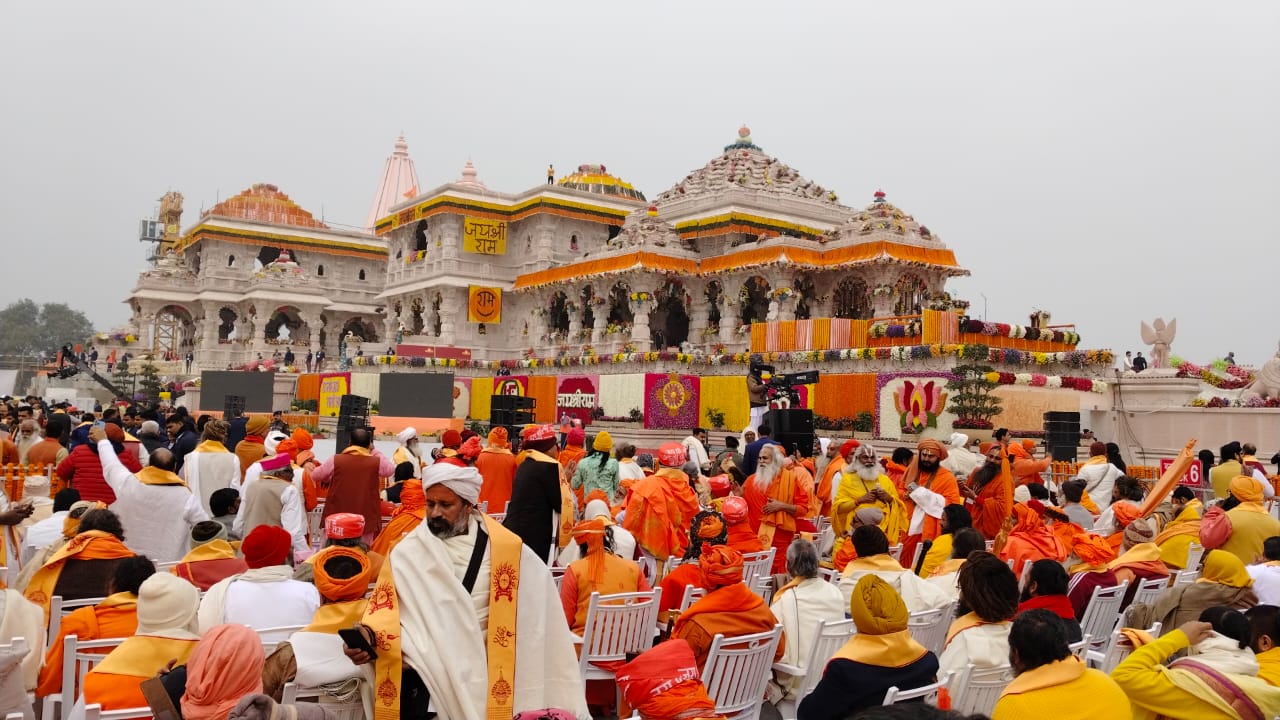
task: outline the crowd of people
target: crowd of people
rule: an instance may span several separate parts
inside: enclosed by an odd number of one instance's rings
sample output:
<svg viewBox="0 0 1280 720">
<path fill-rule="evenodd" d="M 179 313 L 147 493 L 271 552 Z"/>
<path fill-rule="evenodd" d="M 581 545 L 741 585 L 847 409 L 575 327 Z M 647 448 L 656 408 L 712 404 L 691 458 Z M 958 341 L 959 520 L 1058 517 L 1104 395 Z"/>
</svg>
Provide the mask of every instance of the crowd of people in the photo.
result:
<svg viewBox="0 0 1280 720">
<path fill-rule="evenodd" d="M 340 452 L 318 459 L 313 436 L 272 416 L 194 417 L 182 408 L 108 408 L 95 414 L 27 399 L 4 414 L 3 451 L 54 470 L 24 481 L 22 502 L 2 502 L 8 575 L 1 623 L 34 650 L 19 659 L 23 688 L 37 698 L 61 696 L 65 640 L 121 639 L 85 677 L 70 718 L 91 703 L 110 711 L 152 705 L 142 685 L 156 677 L 183 718 L 270 716 L 292 682 L 326 702 L 360 704 L 366 717 L 575 717 L 710 718 L 715 706 L 698 677 L 716 639 L 781 630 L 773 659 L 802 675 L 775 670 L 768 681 L 767 703 L 793 703 L 799 718 L 847 718 L 878 707 L 890 687 L 908 690 L 972 668 L 1005 668 L 1013 678 L 992 711 L 998 720 L 1044 712 L 1055 718 L 1274 717 L 1280 704 L 1280 523 L 1267 508 L 1275 488 L 1250 443 L 1228 443 L 1212 460 L 1204 498 L 1187 486 L 1162 497 L 1128 474 L 1117 449 L 1095 441 L 1074 477 L 1055 483 L 1037 446 L 1002 433 L 974 448 L 963 435 L 884 453 L 869 442 L 817 440 L 810 448 L 781 443 L 763 423 L 713 448 L 704 428 L 648 451 L 574 424 L 444 432 L 430 453 L 414 427 L 399 432 L 394 453 L 377 450 L 372 430 L 356 428 Z M 659 592 L 659 638 L 652 649 L 609 667 L 617 679 L 583 683 L 577 656 L 594 596 Z M 1106 675 L 1073 654 L 1094 589 L 1123 585 L 1126 659 Z M 857 631 L 822 667 L 805 668 L 819 622 L 850 619 Z M 930 611 L 949 627 L 936 646 L 926 647 L 908 625 L 911 615 Z M 1169 585 L 1151 602 L 1134 600 L 1143 581 Z M 752 578 L 746 563 L 773 550 L 773 565 Z M 91 603 L 55 619 L 53 598 Z M 820 678 L 811 693 L 799 697 L 805 673 Z M 1195 583 L 1171 583 L 1177 572 L 1199 572 Z M 0 693 L 8 712 L 28 701 Z"/>
</svg>

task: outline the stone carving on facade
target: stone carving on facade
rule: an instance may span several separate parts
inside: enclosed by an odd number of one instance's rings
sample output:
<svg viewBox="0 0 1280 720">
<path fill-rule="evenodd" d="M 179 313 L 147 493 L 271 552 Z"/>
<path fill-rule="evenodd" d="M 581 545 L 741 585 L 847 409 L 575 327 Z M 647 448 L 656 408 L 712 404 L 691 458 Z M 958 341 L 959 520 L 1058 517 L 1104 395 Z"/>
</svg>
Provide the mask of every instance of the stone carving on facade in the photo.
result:
<svg viewBox="0 0 1280 720">
<path fill-rule="evenodd" d="M 1172 319 L 1166 324 L 1162 318 L 1156 318 L 1149 326 L 1144 320 L 1140 327 L 1142 341 L 1151 346 L 1150 355 L 1152 369 L 1164 369 L 1169 367 L 1170 348 L 1176 334 L 1176 319 Z"/>
<path fill-rule="evenodd" d="M 744 126 L 738 130 L 738 138 L 724 149 L 724 153 L 700 169 L 693 171 L 673 187 L 658 196 L 659 201 L 674 200 L 689 196 L 720 193 L 732 188 L 762 191 L 795 196 L 838 204 L 835 194 L 802 176 L 798 172 L 768 155 L 752 141 L 749 128 Z"/>
<path fill-rule="evenodd" d="M 1257 373 L 1255 378 L 1244 390 L 1241 397 L 1246 401 L 1255 398 L 1266 400 L 1280 399 L 1280 347 L 1279 345 L 1276 354 L 1264 364 Z"/>
</svg>

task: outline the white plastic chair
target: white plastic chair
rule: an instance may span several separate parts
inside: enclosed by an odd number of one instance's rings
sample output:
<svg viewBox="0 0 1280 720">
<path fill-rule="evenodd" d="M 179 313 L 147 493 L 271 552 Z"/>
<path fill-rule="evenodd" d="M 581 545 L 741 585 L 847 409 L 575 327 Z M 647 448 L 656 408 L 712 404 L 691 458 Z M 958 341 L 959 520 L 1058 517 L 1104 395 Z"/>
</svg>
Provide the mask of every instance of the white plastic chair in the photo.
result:
<svg viewBox="0 0 1280 720">
<path fill-rule="evenodd" d="M 828 582 L 835 584 L 839 583 L 841 576 L 841 572 L 833 568 L 819 567 L 819 575 Z"/>
<path fill-rule="evenodd" d="M 1183 570 L 1177 574 L 1174 584 L 1174 587 L 1194 584 L 1201 576 L 1201 572 L 1198 570 Z"/>
<path fill-rule="evenodd" d="M 564 576 L 567 570 L 567 568 L 557 566 L 553 566 L 549 568 L 558 592 L 560 590 Z"/>
<path fill-rule="evenodd" d="M 888 553 L 896 561 L 900 561 L 901 555 L 903 548 L 902 544 L 897 544 L 890 547 Z"/>
<path fill-rule="evenodd" d="M 584 680 L 614 680 L 615 672 L 596 667 L 595 662 L 626 661 L 628 655 L 642 653 L 652 647 L 662 589 L 656 587 L 653 591 L 604 595 L 594 591 L 590 599 L 583 632 L 580 659 L 580 673 Z"/>
<path fill-rule="evenodd" d="M 714 714 L 723 716 L 728 720 L 756 720 L 759 716 L 775 653 L 782 634 L 781 624 L 768 631 L 740 636 L 726 637 L 719 633 L 714 638 L 701 676 L 709 697 L 716 703 Z"/>
<path fill-rule="evenodd" d="M 49 632 L 46 645 L 51 645 L 56 642 L 60 630 L 61 618 L 82 607 L 95 605 L 103 601 L 105 597 L 86 598 L 69 600 L 64 600 L 60 595 L 55 595 L 50 599 L 49 626 Z"/>
<path fill-rule="evenodd" d="M 1147 605 L 1152 605 L 1156 600 L 1169 586 L 1169 578 L 1153 578 L 1145 580 L 1140 580 L 1132 600 L 1133 604 L 1141 603 Z"/>
<path fill-rule="evenodd" d="M 888 689 L 882 705 L 886 706 L 915 700 L 923 698 L 929 705 L 935 705 L 938 692 L 945 688 L 949 689 L 954 673 L 949 671 L 945 676 L 935 683 L 917 688 L 904 691 L 895 686 Z"/>
<path fill-rule="evenodd" d="M 992 712 L 1001 694 L 1014 677 L 1011 667 L 1007 665 L 991 668 L 977 668 L 970 663 L 953 681 L 951 689 L 953 710 L 966 714 L 979 714 L 988 717 Z"/>
<path fill-rule="evenodd" d="M 1090 660 L 1100 661 L 1107 642 L 1120 620 L 1122 603 L 1127 590 L 1128 582 L 1126 581 L 1116 586 L 1106 587 L 1095 587 L 1080 623 L 1082 632 L 1091 637 L 1088 655 Z"/>
<path fill-rule="evenodd" d="M 802 678 L 800 686 L 793 691 L 792 696 L 784 699 L 777 705 L 782 718 L 793 718 L 802 699 L 811 693 L 821 679 L 826 664 L 831 658 L 857 631 L 852 620 L 823 620 L 818 623 L 814 639 L 811 644 L 806 663 L 803 667 L 778 662 L 772 665 L 774 671 Z"/>
<path fill-rule="evenodd" d="M 766 606 L 770 605 L 773 593 L 773 580 L 771 575 L 763 575 L 761 576 L 756 576 L 749 584 L 750 589 L 763 600 Z"/>
<path fill-rule="evenodd" d="M 279 644 L 288 640 L 291 635 L 303 629 L 304 625 L 291 625 L 257 629 L 255 631 L 263 645 L 264 652 L 268 657 L 276 650 Z"/>
<path fill-rule="evenodd" d="M 1029 581 L 1030 573 L 1034 562 L 1028 561 L 1024 561 L 1021 573 L 1019 578 L 1019 582 L 1018 586 L 1020 591 L 1026 588 Z"/>
<path fill-rule="evenodd" d="M 707 591 L 703 588 L 691 585 L 686 585 L 679 608 L 680 613 L 684 613 L 698 600 L 705 596 Z"/>
<path fill-rule="evenodd" d="M 743 577 L 749 586 L 752 578 L 771 575 L 772 568 L 776 552 L 776 548 L 771 547 L 761 552 L 744 554 Z"/>
<path fill-rule="evenodd" d="M 1079 642 L 1069 644 L 1069 648 L 1072 654 L 1083 661 L 1087 661 L 1087 653 L 1090 641 L 1090 636 L 1085 634 Z"/>
<path fill-rule="evenodd" d="M 154 564 L 157 572 L 169 572 L 181 562 L 179 559 L 175 561 L 155 562 Z"/>
<path fill-rule="evenodd" d="M 321 689 L 303 687 L 294 682 L 287 682 L 282 690 L 281 705 L 296 705 L 299 698 L 304 698 L 306 702 L 317 704 L 334 715 L 335 720 L 363 720 L 364 716 L 363 702 L 358 695 L 352 702 L 338 702 L 333 700 Z"/>
<path fill-rule="evenodd" d="M 935 654 L 940 655 L 946 642 L 946 636 L 954 614 L 955 602 L 941 608 L 913 613 L 909 616 L 908 629 L 916 641 Z"/>
<path fill-rule="evenodd" d="M 100 705 L 96 704 L 85 705 L 84 720 L 129 720 L 153 717 L 154 714 L 150 707 L 129 708 L 109 711 L 102 711 Z"/>
<path fill-rule="evenodd" d="M 84 641 L 79 641 L 76 635 L 72 634 L 63 639 L 64 651 L 62 665 L 62 688 L 60 693 L 45 696 L 42 705 L 42 719 L 47 720 L 67 719 L 82 689 L 85 675 L 96 665 L 106 658 L 109 652 L 124 642 L 125 638 L 114 638 Z M 91 652 L 105 650 L 107 652 Z"/>
<path fill-rule="evenodd" d="M 28 646 L 25 637 L 18 636 L 11 639 L 9 643 L 0 645 L 0 651 L 12 651 L 17 654 L 23 656 L 31 650 Z M 35 720 L 35 715 L 34 710 L 30 702 L 24 702 L 22 708 L 22 712 L 9 713 L 6 717 L 7 720 L 16 716 L 16 720 Z"/>
<path fill-rule="evenodd" d="M 323 515 L 324 511 L 324 503 L 319 503 L 317 506 L 307 513 L 308 529 L 308 536 L 314 549 L 317 551 L 323 547 L 325 539 Z"/>
<path fill-rule="evenodd" d="M 1111 634 L 1108 639 L 1105 651 L 1100 654 L 1096 653 L 1090 653 L 1089 662 L 1102 672 L 1110 674 L 1134 649 L 1119 642 L 1123 636 L 1117 627 Z M 1154 622 L 1152 626 L 1145 631 L 1153 637 L 1158 637 L 1162 629 L 1162 623 Z"/>
<path fill-rule="evenodd" d="M 1188 557 L 1185 569 L 1191 571 L 1198 571 L 1205 551 L 1205 548 L 1199 543 L 1195 542 L 1191 542 L 1188 547 Z"/>
<path fill-rule="evenodd" d="M 641 551 L 638 561 L 642 574 L 651 585 L 656 585 L 659 579 L 657 577 L 657 568 L 656 559 Z"/>
</svg>

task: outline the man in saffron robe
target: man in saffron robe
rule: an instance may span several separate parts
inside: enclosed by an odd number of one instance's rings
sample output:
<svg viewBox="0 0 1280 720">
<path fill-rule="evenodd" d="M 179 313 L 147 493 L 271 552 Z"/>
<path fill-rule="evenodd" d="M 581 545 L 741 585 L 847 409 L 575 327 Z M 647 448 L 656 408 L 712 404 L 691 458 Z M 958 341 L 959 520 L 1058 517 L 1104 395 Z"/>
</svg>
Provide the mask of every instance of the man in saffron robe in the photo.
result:
<svg viewBox="0 0 1280 720">
<path fill-rule="evenodd" d="M 708 593 L 682 614 L 675 626 L 672 637 L 685 639 L 693 650 L 699 667 L 704 666 L 715 636 L 719 634 L 729 637 L 762 632 L 772 629 L 777 624 L 777 619 L 758 595 L 749 589 L 743 581 L 743 556 L 735 550 L 722 546 L 704 546 L 699 562 L 703 586 L 709 589 Z M 785 639 L 780 639 L 774 658 L 775 662 L 782 657 L 785 647 Z"/>
<path fill-rule="evenodd" d="M 1037 500 L 1032 500 L 1027 504 L 1015 504 L 1013 509 L 1016 523 L 999 555 L 1002 560 L 1015 562 L 1012 568 L 1016 576 L 1021 577 L 1023 565 L 1041 559 L 1052 559 L 1060 562 L 1068 557 L 1069 551 L 1060 540 L 1044 523 L 1043 517 L 1044 505 Z"/>
<path fill-rule="evenodd" d="M 198 642 L 196 615 L 199 604 L 199 592 L 193 585 L 168 573 L 157 573 L 146 579 L 140 586 L 137 604 L 137 631 L 112 651 L 84 677 L 83 694 L 85 704 L 99 704 L 105 710 L 145 707 L 147 702 L 140 689 L 142 682 L 154 676 L 172 661 L 184 664 Z"/>
<path fill-rule="evenodd" d="M 1115 579 L 1115 574 L 1107 565 L 1117 556 L 1106 539 L 1097 535 L 1086 533 L 1079 533 L 1073 539 L 1071 550 L 1074 557 L 1080 561 L 1067 567 L 1070 578 L 1068 589 L 1068 595 L 1076 614 L 1076 619 L 1082 619 L 1095 587 L 1112 587 L 1118 584 Z"/>
<path fill-rule="evenodd" d="M 914 554 L 915 547 L 921 540 L 931 540 L 939 534 L 939 520 L 946 505 L 963 503 L 955 476 L 939 464 L 948 456 L 945 446 L 933 439 L 926 439 L 917 444 L 917 454 L 912 460 L 903 479 L 907 512 L 910 519 L 906 538 L 901 541 L 903 547 L 901 556 L 909 563 Z"/>
<path fill-rule="evenodd" d="M 192 528 L 190 535 L 192 548 L 172 570 L 173 574 L 190 582 L 203 592 L 225 578 L 247 571 L 248 566 L 243 559 L 237 556 L 236 550 L 227 539 L 227 527 L 215 521 L 202 521 Z"/>
<path fill-rule="evenodd" d="M 747 501 L 739 496 L 728 496 L 721 502 L 721 512 L 728 528 L 727 537 L 725 544 L 744 554 L 760 552 L 764 551 L 764 547 L 756 533 L 752 530 L 749 520 L 749 509 Z"/>
<path fill-rule="evenodd" d="M 602 518 L 576 523 L 572 535 L 574 542 L 586 547 L 585 556 L 569 565 L 561 581 L 560 598 L 565 618 L 574 634 L 581 636 L 584 630 L 592 594 L 609 595 L 621 593 L 645 592 L 652 590 L 636 562 L 618 557 L 606 549 L 607 526 Z"/>
<path fill-rule="evenodd" d="M 1202 504 L 1189 487 L 1180 486 L 1174 490 L 1171 500 L 1174 511 L 1174 518 L 1153 541 L 1161 549 L 1161 559 L 1168 567 L 1176 569 L 1186 569 L 1190 543 L 1198 543 L 1201 524 Z"/>
<path fill-rule="evenodd" d="M 328 494 L 324 508 L 324 517 L 341 512 L 349 512 L 362 515 L 365 519 L 365 544 L 371 544 L 381 526 L 380 478 L 394 477 L 394 464 L 373 447 L 373 435 L 368 429 L 359 428 L 351 431 L 350 436 L 351 444 L 340 453 L 329 458 L 312 472 L 312 476 L 318 487 L 328 488 Z"/>
<path fill-rule="evenodd" d="M 680 608 L 687 586 L 706 589 L 702 584 L 701 575 L 698 563 L 703 547 L 709 545 L 725 545 L 727 536 L 727 522 L 722 515 L 713 511 L 701 511 L 694 517 L 691 525 L 690 544 L 683 557 L 684 562 L 664 575 L 659 583 L 662 594 L 659 603 L 659 622 L 663 624 L 667 623 L 671 612 Z M 745 506 L 742 511 L 745 515 Z"/>
<path fill-rule="evenodd" d="M 215 491 L 234 485 L 243 477 L 239 457 L 227 450 L 225 442 L 229 426 L 224 420 L 214 419 L 207 422 L 202 432 L 201 441 L 185 459 L 180 474 L 193 494 L 200 502 L 206 513 L 210 512 L 210 498 Z"/>
<path fill-rule="evenodd" d="M 343 650 L 344 644 L 337 634 L 338 630 L 352 627 L 360 621 L 367 607 L 367 601 L 364 597 L 374 576 L 369 558 L 358 549 L 332 545 L 313 556 L 314 580 L 321 597 L 321 604 L 309 624 L 278 645 L 276 650 L 266 661 L 263 671 L 263 693 L 279 698 L 285 683 L 296 681 L 305 687 L 333 686 L 336 692 L 352 678 L 360 680 L 362 693 L 369 692 L 362 671 L 347 659 Z"/>
<path fill-rule="evenodd" d="M 785 571 L 786 550 L 795 535 L 797 518 L 807 512 L 810 499 L 800 475 L 804 470 L 795 466 L 789 467 L 785 465 L 782 448 L 771 443 L 760 447 L 756 470 L 743 485 L 743 497 L 747 500 L 752 524 L 765 547 L 774 547 L 776 551 L 771 572 L 775 574 Z"/>
<path fill-rule="evenodd" d="M 429 704 L 443 718 L 511 717 L 524 710 L 560 708 L 579 718 L 589 717 L 572 639 L 547 564 L 521 538 L 477 510 L 481 475 L 471 467 L 469 474 L 423 479 L 428 519 L 393 549 L 381 572 L 359 628 L 379 655 L 366 674 L 373 692 L 364 717 L 375 720 L 425 716 Z M 344 652 L 358 665 L 370 664 L 369 654 L 349 649 Z"/>
<path fill-rule="evenodd" d="M 854 448 L 841 473 L 837 494 L 832 506 L 832 527 L 836 534 L 834 552 L 838 553 L 846 541 L 854 513 L 865 507 L 875 507 L 884 514 L 879 525 L 892 544 L 897 544 L 907 529 L 909 517 L 906 512 L 906 507 L 889 477 L 882 473 L 875 447 L 868 443 Z"/>
<path fill-rule="evenodd" d="M 1107 565 L 1115 574 L 1117 582 L 1129 582 L 1123 606 L 1131 602 L 1141 580 L 1168 579 L 1170 572 L 1160 559 L 1160 548 L 1152 542 L 1155 534 L 1149 521 L 1140 518 L 1132 521 L 1123 532 L 1122 554 Z"/>
<path fill-rule="evenodd" d="M 1035 446 L 1033 441 L 1025 441 L 1021 443 L 1012 443 L 1007 447 L 1015 487 L 1035 483 L 1043 483 L 1041 474 L 1051 466 L 1053 460 L 1049 455 L 1039 460 L 1034 459 L 1032 454 Z"/>
<path fill-rule="evenodd" d="M 698 500 L 685 475 L 679 468 L 685 461 L 684 447 L 675 442 L 665 444 L 659 452 L 664 467 L 661 471 L 634 484 L 629 493 L 622 525 L 635 536 L 642 549 L 658 561 L 660 575 L 666 561 L 673 556 L 682 556 L 689 544 L 688 529 L 693 518 L 699 511 Z"/>
<path fill-rule="evenodd" d="M 859 445 L 858 441 L 850 439 L 839 446 L 829 443 L 825 452 L 828 461 L 821 469 L 819 482 L 816 492 L 821 504 L 819 512 L 822 516 L 829 517 L 832 512 L 832 505 L 839 487 L 842 469 L 851 462 L 852 453 Z"/>
<path fill-rule="evenodd" d="M 391 520 L 378 535 L 370 547 L 371 551 L 385 557 L 398 542 L 413 531 L 425 518 L 425 497 L 422 481 L 411 479 L 404 482 L 400 495 L 400 503 L 394 512 Z M 438 463 L 429 467 L 424 474 L 431 473 L 451 473 L 460 469 L 458 468 Z"/>
<path fill-rule="evenodd" d="M 264 443 L 270 426 L 270 417 L 263 414 L 254 414 L 247 416 L 245 426 L 246 436 L 235 445 L 234 453 L 240 462 L 240 480 L 243 481 L 249 466 L 260 460 L 268 454 Z"/>
<path fill-rule="evenodd" d="M 999 533 L 1006 519 L 1011 517 L 1013 505 L 1013 486 L 1007 457 L 999 445 L 989 445 L 986 450 L 984 463 L 972 471 L 967 483 L 960 485 L 959 489 L 973 520 L 973 527 L 981 532 L 987 540 L 994 540 Z"/>
<path fill-rule="evenodd" d="M 482 451 L 475 464 L 483 479 L 480 502 L 486 503 L 489 513 L 504 513 L 511 496 L 512 488 L 517 466 L 515 458 L 510 449 L 510 444 L 506 428 L 496 427 L 489 432 L 487 445 Z"/>
<path fill-rule="evenodd" d="M 138 592 L 142 583 L 156 572 L 154 565 L 147 557 L 134 556 L 123 560 L 117 565 L 108 596 L 96 605 L 79 608 L 62 618 L 56 639 L 47 649 L 36 692 L 38 697 L 61 693 L 63 676 L 64 641 L 67 636 L 75 634 L 79 641 L 129 637 L 136 633 Z M 107 654 L 105 649 L 82 651 Z"/>
<path fill-rule="evenodd" d="M 80 520 L 77 534 L 65 545 L 55 552 L 32 577 L 23 594 L 27 599 L 43 608 L 47 622 L 51 597 L 55 595 L 68 599 L 106 597 L 118 561 L 135 555 L 123 542 L 124 533 L 118 517 L 109 510 L 89 510 Z"/>
</svg>

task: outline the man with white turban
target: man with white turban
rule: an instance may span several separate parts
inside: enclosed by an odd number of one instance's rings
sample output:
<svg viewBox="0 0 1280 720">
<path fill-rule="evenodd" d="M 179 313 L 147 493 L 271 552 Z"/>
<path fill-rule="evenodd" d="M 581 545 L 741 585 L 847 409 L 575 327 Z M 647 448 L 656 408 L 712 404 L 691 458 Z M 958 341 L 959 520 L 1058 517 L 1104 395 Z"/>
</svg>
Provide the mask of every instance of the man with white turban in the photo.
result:
<svg viewBox="0 0 1280 720">
<path fill-rule="evenodd" d="M 393 455 L 393 463 L 398 466 L 402 463 L 409 462 L 413 467 L 413 478 L 421 478 L 424 465 L 421 455 L 419 433 L 413 426 L 402 429 L 397 435 L 399 444 Z"/>
<path fill-rule="evenodd" d="M 948 444 L 948 457 L 941 462 L 942 467 L 948 469 L 958 478 L 967 478 L 982 461 L 982 457 L 968 449 L 969 437 L 962 433 L 956 432 L 951 434 Z"/>
<path fill-rule="evenodd" d="M 365 717 L 375 720 L 426 716 L 429 711 L 447 718 L 511 717 L 525 711 L 559 707 L 581 719 L 589 716 L 573 643 L 548 565 L 515 534 L 476 509 L 483 478 L 474 467 L 439 462 L 424 471 L 425 521 L 395 546 L 382 568 L 359 629 L 377 650 L 376 661 L 363 651 L 345 650 L 352 662 L 365 667 L 373 697 L 365 696 Z"/>
</svg>

